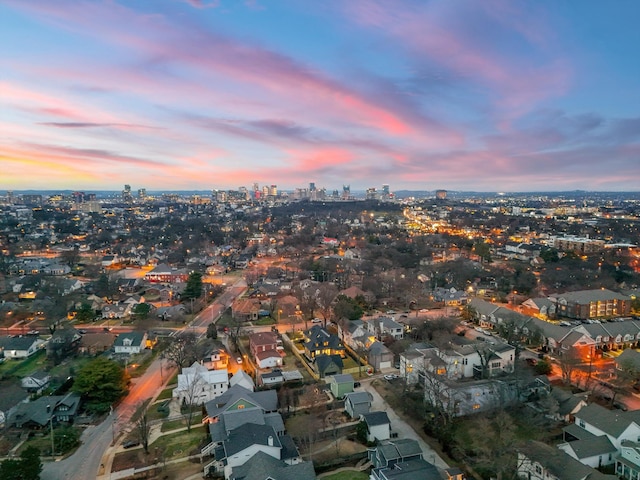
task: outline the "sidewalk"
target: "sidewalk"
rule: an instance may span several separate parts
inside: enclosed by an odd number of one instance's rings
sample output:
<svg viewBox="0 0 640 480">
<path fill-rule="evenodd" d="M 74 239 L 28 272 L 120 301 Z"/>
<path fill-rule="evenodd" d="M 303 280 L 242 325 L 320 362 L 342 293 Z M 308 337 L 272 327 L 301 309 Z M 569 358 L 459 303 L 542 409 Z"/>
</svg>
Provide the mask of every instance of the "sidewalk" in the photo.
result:
<svg viewBox="0 0 640 480">
<path fill-rule="evenodd" d="M 370 380 L 362 380 L 362 387 L 373 396 L 373 401 L 371 407 L 371 411 L 383 411 L 387 413 L 391 424 L 391 430 L 398 433 L 400 438 L 408 438 L 416 440 L 420 446 L 423 452 L 423 459 L 432 463 L 438 467 L 444 469 L 449 468 L 449 466 L 421 437 L 413 428 L 398 416 L 395 412 L 384 400 L 372 385 Z"/>
</svg>

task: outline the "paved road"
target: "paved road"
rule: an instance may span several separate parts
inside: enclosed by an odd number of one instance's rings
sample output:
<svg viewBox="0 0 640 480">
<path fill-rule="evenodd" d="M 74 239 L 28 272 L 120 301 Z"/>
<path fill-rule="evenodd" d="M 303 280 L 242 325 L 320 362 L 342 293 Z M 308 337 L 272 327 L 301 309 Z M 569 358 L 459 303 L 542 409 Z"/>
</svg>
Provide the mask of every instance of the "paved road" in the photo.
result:
<svg viewBox="0 0 640 480">
<path fill-rule="evenodd" d="M 58 462 L 45 462 L 41 476 L 41 480 L 95 480 L 98 474 L 103 455 L 110 446 L 115 436 L 117 443 L 121 441 L 121 435 L 132 428 L 131 417 L 141 402 L 148 398 L 152 397 L 161 386 L 161 378 L 166 380 L 171 373 L 165 370 L 161 376 L 161 359 L 156 359 L 142 376 L 133 380 L 133 385 L 127 397 L 119 404 L 114 413 L 110 415 L 99 425 L 88 427 L 81 437 L 82 444 L 72 456 Z M 162 368 L 166 370 L 166 361 Z"/>
<path fill-rule="evenodd" d="M 373 379 L 369 378 L 361 381 L 362 388 L 368 392 L 373 396 L 371 411 L 382 411 L 386 412 L 391 423 L 391 430 L 398 433 L 400 438 L 408 438 L 416 440 L 420 446 L 423 452 L 423 458 L 427 461 L 434 464 L 439 468 L 445 469 L 449 467 L 446 463 L 420 436 L 413 428 L 398 416 L 395 412 L 384 400 L 377 391 L 371 384 Z M 385 381 L 381 377 L 378 381 Z"/>
</svg>

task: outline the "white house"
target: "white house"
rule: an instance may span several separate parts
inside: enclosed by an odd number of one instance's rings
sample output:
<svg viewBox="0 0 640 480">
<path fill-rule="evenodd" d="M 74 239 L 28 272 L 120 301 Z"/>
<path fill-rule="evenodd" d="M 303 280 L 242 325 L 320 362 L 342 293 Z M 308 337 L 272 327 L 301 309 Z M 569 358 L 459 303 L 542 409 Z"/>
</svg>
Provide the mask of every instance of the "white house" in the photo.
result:
<svg viewBox="0 0 640 480">
<path fill-rule="evenodd" d="M 255 360 L 257 365 L 260 369 L 264 369 L 269 368 L 278 367 L 282 365 L 282 357 L 278 351 L 274 350 L 266 350 L 266 351 L 255 353 Z"/>
<path fill-rule="evenodd" d="M 146 332 L 131 332 L 127 333 L 123 333 L 119 335 L 114 343 L 114 350 L 116 354 L 139 354 L 146 346 L 147 336 Z"/>
<path fill-rule="evenodd" d="M 376 412 L 363 413 L 360 417 L 361 421 L 364 421 L 367 427 L 367 441 L 372 442 L 381 441 L 390 439 L 390 421 L 386 412 Z"/>
<path fill-rule="evenodd" d="M 617 411 L 609 410 L 597 404 L 591 404 L 579 410 L 575 416 L 575 424 L 590 433 L 596 436 L 601 436 L 606 435 L 616 449 L 619 451 L 623 440 L 628 440 L 637 441 L 640 437 L 640 427 L 635 416 L 636 412 L 632 411 L 626 412 L 618 410 Z"/>
<path fill-rule="evenodd" d="M 176 399 L 182 404 L 200 405 L 210 401 L 228 391 L 229 381 L 228 372 L 226 369 L 218 370 L 209 370 L 205 367 L 196 361 L 191 367 L 183 368 L 181 373 L 178 376 L 178 386 L 173 390 L 172 397 Z"/>
<path fill-rule="evenodd" d="M 51 380 L 51 376 L 47 373 L 43 371 L 37 371 L 30 375 L 26 376 L 21 379 L 21 386 L 29 392 L 36 393 L 41 393 L 47 386 Z"/>
<path fill-rule="evenodd" d="M 7 337 L 4 337 L 0 337 L 0 352 L 3 352 L 5 358 L 16 359 L 21 359 L 28 358 L 39 350 L 46 343 L 35 336 Z"/>
</svg>

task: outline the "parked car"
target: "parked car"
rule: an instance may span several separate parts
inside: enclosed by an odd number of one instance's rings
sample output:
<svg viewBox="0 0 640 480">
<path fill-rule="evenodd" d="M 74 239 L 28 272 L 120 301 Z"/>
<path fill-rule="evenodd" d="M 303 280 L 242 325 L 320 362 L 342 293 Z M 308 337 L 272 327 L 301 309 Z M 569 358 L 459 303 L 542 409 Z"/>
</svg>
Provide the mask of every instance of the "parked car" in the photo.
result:
<svg viewBox="0 0 640 480">
<path fill-rule="evenodd" d="M 399 375 L 393 374 L 386 374 L 388 375 L 384 375 L 384 378 L 389 381 L 399 378 Z"/>
<path fill-rule="evenodd" d="M 322 321 L 323 320 L 319 318 L 315 318 L 310 322 L 313 323 L 321 323 Z"/>
<path fill-rule="evenodd" d="M 127 449 L 135 447 L 140 445 L 141 444 L 137 441 L 131 440 L 127 440 L 129 441 L 125 441 L 122 445 L 124 449 Z"/>
<path fill-rule="evenodd" d="M 357 388 L 361 386 L 361 383 L 359 382 L 354 382 L 354 388 Z"/>
<path fill-rule="evenodd" d="M 239 355 L 236 359 L 236 360 L 238 364 L 242 364 L 243 362 L 243 358 L 240 356 Z"/>
<path fill-rule="evenodd" d="M 616 409 L 622 410 L 623 411 L 627 411 L 628 409 L 627 405 L 621 402 L 616 401 L 616 402 L 613 403 L 613 407 Z"/>
</svg>

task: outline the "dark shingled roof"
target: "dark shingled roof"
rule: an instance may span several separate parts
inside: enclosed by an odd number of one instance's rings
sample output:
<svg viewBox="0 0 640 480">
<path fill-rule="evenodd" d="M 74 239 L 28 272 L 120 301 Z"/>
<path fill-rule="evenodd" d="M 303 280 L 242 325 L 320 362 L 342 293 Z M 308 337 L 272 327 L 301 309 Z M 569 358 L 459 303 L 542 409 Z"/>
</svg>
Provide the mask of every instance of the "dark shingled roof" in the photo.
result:
<svg viewBox="0 0 640 480">
<path fill-rule="evenodd" d="M 258 452 L 243 465 L 233 468 L 230 480 L 265 480 L 269 479 L 276 480 L 314 480 L 316 477 L 312 462 L 304 462 L 294 465 L 288 465 L 282 461 L 272 457 L 264 452 Z"/>
</svg>

